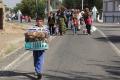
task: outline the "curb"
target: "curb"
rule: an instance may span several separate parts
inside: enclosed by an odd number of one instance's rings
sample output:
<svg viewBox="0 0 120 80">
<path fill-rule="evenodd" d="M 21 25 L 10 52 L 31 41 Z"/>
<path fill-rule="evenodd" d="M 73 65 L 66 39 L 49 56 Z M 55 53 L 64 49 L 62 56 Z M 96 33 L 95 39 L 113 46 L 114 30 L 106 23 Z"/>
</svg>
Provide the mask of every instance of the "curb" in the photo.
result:
<svg viewBox="0 0 120 80">
<path fill-rule="evenodd" d="M 116 26 L 120 27 L 120 24 L 114 23 L 93 23 L 93 25 L 98 26 L 102 26 L 100 27 L 105 26 Z"/>
</svg>

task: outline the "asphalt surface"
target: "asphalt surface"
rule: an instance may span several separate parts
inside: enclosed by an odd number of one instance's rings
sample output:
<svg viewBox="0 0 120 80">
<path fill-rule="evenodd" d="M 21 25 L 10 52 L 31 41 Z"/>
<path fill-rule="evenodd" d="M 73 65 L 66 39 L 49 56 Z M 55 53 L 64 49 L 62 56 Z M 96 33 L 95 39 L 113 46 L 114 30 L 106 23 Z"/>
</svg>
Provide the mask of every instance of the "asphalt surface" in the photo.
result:
<svg viewBox="0 0 120 80">
<path fill-rule="evenodd" d="M 109 45 L 107 39 L 97 31 L 93 33 L 91 34 L 93 35 L 85 35 L 81 32 L 78 33 L 78 35 L 72 35 L 74 34 L 70 31 L 68 31 L 65 36 L 59 36 L 54 39 L 50 44 L 50 49 L 46 51 L 45 58 L 44 70 L 43 71 L 44 75 L 43 79 L 46 80 L 120 80 L 120 59 L 117 53 L 111 47 L 111 45 Z M 34 69 L 33 65 L 32 52 L 30 52 L 23 57 L 11 67 L 6 70 L 0 71 L 0 80 L 35 80 Z M 117 26 L 117 28 L 113 27 L 99 26 L 96 26 L 105 33 L 111 41 L 112 42 L 120 49 L 119 42 L 119 41 L 120 40 L 116 41 L 118 39 L 112 38 L 110 38 L 109 35 L 113 35 L 118 37 L 117 38 L 119 39 L 119 33 L 120 28 Z M 114 28 L 117 31 L 115 32 L 114 33 Z M 113 31 L 108 31 L 111 30 Z"/>
</svg>

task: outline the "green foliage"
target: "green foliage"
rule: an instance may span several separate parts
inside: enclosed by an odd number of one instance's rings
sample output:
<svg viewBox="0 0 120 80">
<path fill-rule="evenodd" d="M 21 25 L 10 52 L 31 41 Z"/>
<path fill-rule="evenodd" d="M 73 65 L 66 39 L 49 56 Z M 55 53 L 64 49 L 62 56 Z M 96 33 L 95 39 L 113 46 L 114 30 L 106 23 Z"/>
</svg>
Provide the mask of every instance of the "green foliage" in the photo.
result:
<svg viewBox="0 0 120 80">
<path fill-rule="evenodd" d="M 11 9 L 6 6 L 5 9 L 5 11 L 9 11 Z"/>
<path fill-rule="evenodd" d="M 18 3 L 14 9 L 14 11 L 22 10 L 20 11 L 24 14 L 22 15 L 28 15 L 32 17 L 33 19 L 35 16 L 37 11 L 38 15 L 38 16 L 43 17 L 44 17 L 45 4 L 45 0 L 37 0 L 38 1 L 37 4 L 37 8 L 36 5 L 36 0 L 23 0 L 22 1 L 19 5 Z"/>
<path fill-rule="evenodd" d="M 99 11 L 103 8 L 103 0 L 96 0 L 95 5 Z"/>
<path fill-rule="evenodd" d="M 45 16 L 45 2 L 41 0 L 42 1 L 38 1 L 38 12 L 37 10 L 38 17 L 40 17 L 44 18 Z"/>
<path fill-rule="evenodd" d="M 17 6 L 16 7 L 15 6 L 13 10 L 16 14 L 18 10 L 21 10 L 21 4 L 19 3 L 15 5 Z"/>
</svg>

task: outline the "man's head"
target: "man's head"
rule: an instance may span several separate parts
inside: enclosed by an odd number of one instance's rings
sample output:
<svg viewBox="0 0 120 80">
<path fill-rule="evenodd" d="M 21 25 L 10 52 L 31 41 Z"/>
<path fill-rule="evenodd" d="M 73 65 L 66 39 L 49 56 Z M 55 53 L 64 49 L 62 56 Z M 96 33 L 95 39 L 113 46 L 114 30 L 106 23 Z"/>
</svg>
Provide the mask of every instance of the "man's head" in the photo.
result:
<svg viewBox="0 0 120 80">
<path fill-rule="evenodd" d="M 53 15 L 52 11 L 50 14 L 51 18 Z"/>
<path fill-rule="evenodd" d="M 37 18 L 36 21 L 37 26 L 42 26 L 44 23 L 44 18 Z"/>
<path fill-rule="evenodd" d="M 85 8 L 85 12 L 89 12 L 89 8 Z"/>
</svg>

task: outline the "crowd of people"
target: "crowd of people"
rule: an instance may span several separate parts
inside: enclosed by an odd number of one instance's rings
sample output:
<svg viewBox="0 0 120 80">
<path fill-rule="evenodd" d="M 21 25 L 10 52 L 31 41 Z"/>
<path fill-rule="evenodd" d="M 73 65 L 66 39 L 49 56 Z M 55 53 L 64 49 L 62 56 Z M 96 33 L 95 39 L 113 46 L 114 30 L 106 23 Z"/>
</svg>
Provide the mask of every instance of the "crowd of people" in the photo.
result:
<svg viewBox="0 0 120 80">
<path fill-rule="evenodd" d="M 51 35 L 61 35 L 65 34 L 65 32 L 69 29 L 71 29 L 73 32 L 73 34 L 77 34 L 77 31 L 81 30 L 83 28 L 81 28 L 84 23 L 86 25 L 86 29 L 85 29 L 82 31 L 86 32 L 84 31 L 86 30 L 87 35 L 88 34 L 91 34 L 92 17 L 92 13 L 90 12 L 89 8 L 85 8 L 85 10 L 83 11 L 78 10 L 80 9 L 65 10 L 64 11 L 60 10 L 59 10 L 55 13 L 51 12 L 49 17 L 48 18 L 48 23 L 50 34 Z"/>
<path fill-rule="evenodd" d="M 21 15 L 23 14 L 20 15 L 16 13 L 11 13 L 13 12 L 6 14 L 7 21 L 19 20 L 21 22 L 19 23 L 26 22 L 31 22 L 31 17 L 27 15 Z"/>
</svg>

